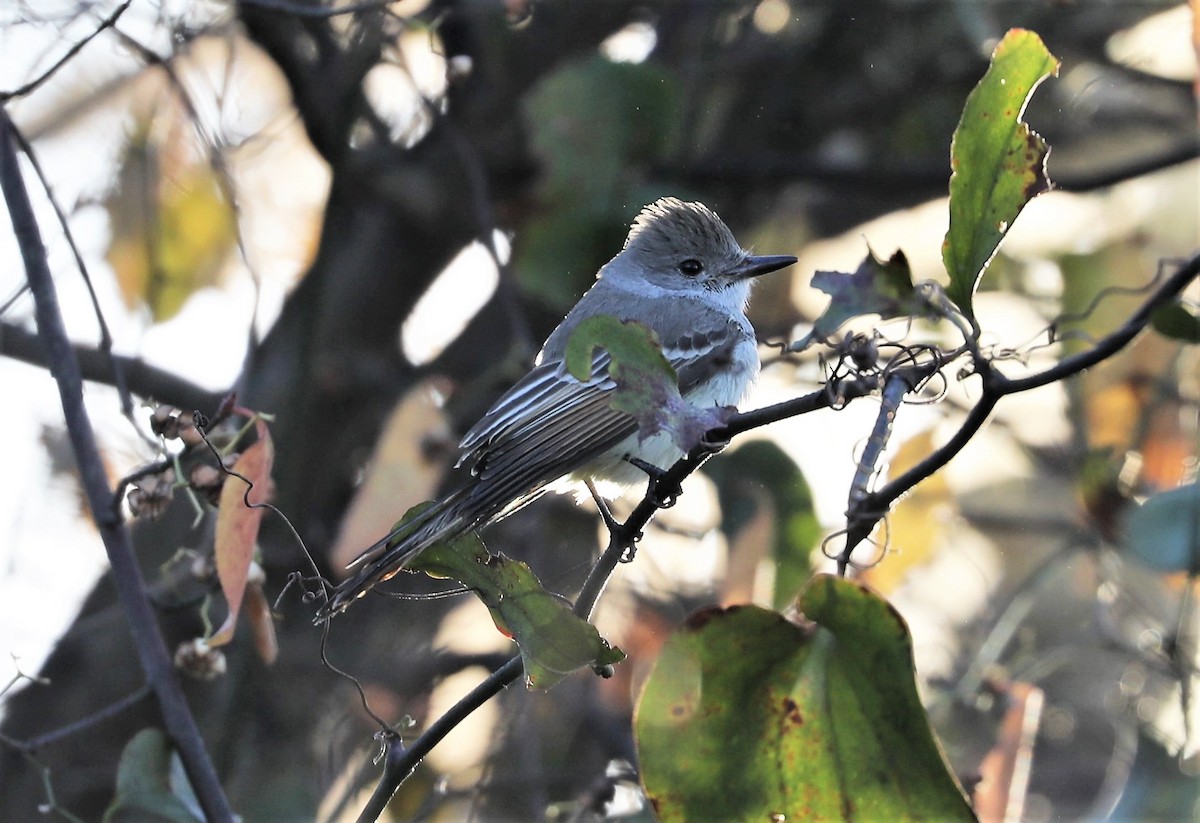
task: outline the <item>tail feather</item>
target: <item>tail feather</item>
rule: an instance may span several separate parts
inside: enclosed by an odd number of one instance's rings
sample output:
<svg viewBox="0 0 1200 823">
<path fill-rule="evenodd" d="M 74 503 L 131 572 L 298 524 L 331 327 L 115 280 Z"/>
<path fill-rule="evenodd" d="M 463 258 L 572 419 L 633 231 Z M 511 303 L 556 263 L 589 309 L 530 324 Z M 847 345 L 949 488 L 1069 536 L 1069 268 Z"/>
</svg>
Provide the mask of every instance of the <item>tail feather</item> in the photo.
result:
<svg viewBox="0 0 1200 823">
<path fill-rule="evenodd" d="M 357 571 L 335 588 L 328 603 L 319 610 L 317 621 L 322 620 L 342 612 L 354 601 L 378 584 L 394 576 L 424 550 L 435 543 L 449 539 L 509 515 L 541 496 L 546 490 L 547 483 L 569 472 L 572 465 L 580 460 L 579 453 L 564 451 L 541 461 L 529 461 L 523 470 L 514 470 L 487 477 L 477 476 L 473 482 L 427 508 L 395 529 L 366 550 L 347 567 Z M 606 447 L 607 443 L 597 442 L 594 449 Z M 623 436 L 626 432 L 622 430 L 613 436 Z"/>
<path fill-rule="evenodd" d="M 464 509 L 466 495 L 461 492 L 453 494 L 400 525 L 357 557 L 346 568 L 356 569 L 354 574 L 337 585 L 328 601 L 319 611 L 317 617 L 319 621 L 338 614 L 377 585 L 389 579 L 401 571 L 425 549 L 437 542 L 455 537 L 478 525 L 478 518 L 468 517 Z"/>
</svg>

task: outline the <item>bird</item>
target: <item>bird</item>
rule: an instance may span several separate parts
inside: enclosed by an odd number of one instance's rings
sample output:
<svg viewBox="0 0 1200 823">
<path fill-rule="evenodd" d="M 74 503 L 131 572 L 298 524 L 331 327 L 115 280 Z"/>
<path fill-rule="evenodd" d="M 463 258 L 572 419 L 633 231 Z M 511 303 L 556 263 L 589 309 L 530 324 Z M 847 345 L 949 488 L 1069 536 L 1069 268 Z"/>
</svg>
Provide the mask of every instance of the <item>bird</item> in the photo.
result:
<svg viewBox="0 0 1200 823">
<path fill-rule="evenodd" d="M 377 584 L 397 574 L 424 549 L 502 519 L 548 491 L 578 490 L 582 481 L 608 499 L 646 481 L 647 468 L 670 466 L 684 454 L 669 432 L 639 433 L 637 420 L 611 403 L 616 384 L 608 369 L 611 358 L 601 346 L 594 349 L 590 377 L 580 380 L 568 373 L 564 357 L 571 334 L 584 320 L 603 315 L 640 323 L 654 333 L 676 374 L 682 398 L 697 409 L 737 406 L 761 369 L 755 334 L 746 314 L 753 279 L 797 262 L 793 255 L 753 255 L 741 246 L 723 220 L 704 204 L 665 196 L 642 208 L 633 221 L 621 251 L 599 270 L 596 281 L 547 338 L 528 373 L 499 398 L 461 440 L 459 466 L 470 465 L 470 477 L 462 487 L 398 525 L 348 565 L 353 573 L 335 587 L 317 620 L 340 613 Z"/>
</svg>

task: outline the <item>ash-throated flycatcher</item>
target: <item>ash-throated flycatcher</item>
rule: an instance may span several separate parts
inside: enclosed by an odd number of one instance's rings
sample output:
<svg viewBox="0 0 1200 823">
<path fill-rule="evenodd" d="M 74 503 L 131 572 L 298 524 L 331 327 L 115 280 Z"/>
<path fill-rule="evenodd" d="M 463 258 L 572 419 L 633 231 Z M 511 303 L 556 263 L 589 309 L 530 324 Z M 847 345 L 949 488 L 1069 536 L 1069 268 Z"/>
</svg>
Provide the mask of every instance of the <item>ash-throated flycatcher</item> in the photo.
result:
<svg viewBox="0 0 1200 823">
<path fill-rule="evenodd" d="M 608 374 L 608 354 L 597 348 L 590 379 L 582 382 L 569 375 L 563 362 L 568 339 L 582 321 L 601 314 L 641 323 L 657 335 L 664 354 L 677 373 L 681 395 L 694 407 L 735 406 L 758 375 L 760 365 L 754 332 L 745 312 L 753 278 L 797 262 L 793 256 L 753 256 L 741 247 L 723 221 L 703 204 L 664 197 L 643 209 L 633 223 L 622 251 L 599 271 L 596 282 L 547 339 L 530 372 L 499 399 L 462 439 L 460 464 L 471 463 L 471 481 L 368 549 L 351 566 L 359 569 L 337 587 L 322 614 L 336 614 L 379 582 L 390 578 L 428 546 L 498 520 L 551 489 L 562 490 L 591 479 L 607 495 L 645 479 L 645 473 L 630 462 L 633 457 L 657 467 L 667 468 L 684 455 L 666 431 L 639 440 L 636 419 L 609 404 L 615 384 Z"/>
</svg>

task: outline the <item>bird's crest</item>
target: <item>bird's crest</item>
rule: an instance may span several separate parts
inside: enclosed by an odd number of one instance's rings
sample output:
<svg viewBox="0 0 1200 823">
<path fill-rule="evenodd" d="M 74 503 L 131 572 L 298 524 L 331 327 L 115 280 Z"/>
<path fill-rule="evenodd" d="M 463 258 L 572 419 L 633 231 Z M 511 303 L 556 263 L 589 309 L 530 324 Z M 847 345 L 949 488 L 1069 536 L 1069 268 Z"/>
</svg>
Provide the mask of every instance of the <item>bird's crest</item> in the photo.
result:
<svg viewBox="0 0 1200 823">
<path fill-rule="evenodd" d="M 685 202 L 673 197 L 664 197 L 644 207 L 632 223 L 624 248 L 637 250 L 642 248 L 659 253 L 689 253 L 698 245 L 730 253 L 740 248 L 731 231 L 716 213 L 700 202 Z"/>
</svg>

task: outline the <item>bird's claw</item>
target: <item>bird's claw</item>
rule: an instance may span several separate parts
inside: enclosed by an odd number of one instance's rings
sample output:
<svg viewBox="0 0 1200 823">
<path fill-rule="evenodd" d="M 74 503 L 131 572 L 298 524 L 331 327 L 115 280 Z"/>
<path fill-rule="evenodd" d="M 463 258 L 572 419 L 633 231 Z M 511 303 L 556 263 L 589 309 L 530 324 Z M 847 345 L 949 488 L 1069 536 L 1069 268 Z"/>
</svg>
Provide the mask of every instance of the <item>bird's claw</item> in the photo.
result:
<svg viewBox="0 0 1200 823">
<path fill-rule="evenodd" d="M 697 447 L 703 451 L 706 458 L 714 455 L 724 450 L 729 444 L 731 440 L 727 438 L 712 440 L 709 439 L 707 434 L 699 440 Z"/>
</svg>

